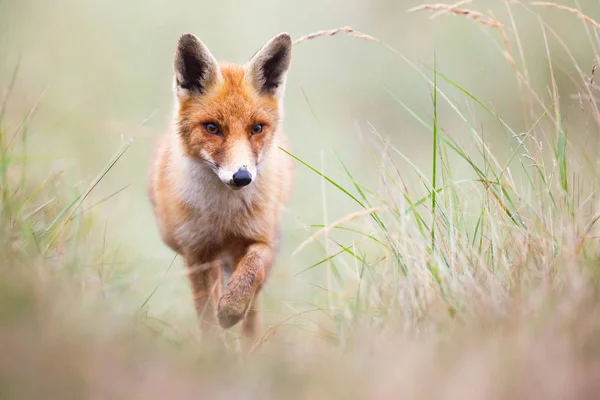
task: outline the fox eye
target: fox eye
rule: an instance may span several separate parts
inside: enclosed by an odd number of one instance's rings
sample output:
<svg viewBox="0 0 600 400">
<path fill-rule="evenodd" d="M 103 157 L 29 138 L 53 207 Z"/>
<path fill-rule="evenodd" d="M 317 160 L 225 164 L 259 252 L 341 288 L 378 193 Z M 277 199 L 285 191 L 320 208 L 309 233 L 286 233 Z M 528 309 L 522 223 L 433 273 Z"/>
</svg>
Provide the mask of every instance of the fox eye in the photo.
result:
<svg viewBox="0 0 600 400">
<path fill-rule="evenodd" d="M 252 133 L 254 134 L 258 134 L 262 133 L 263 129 L 264 129 L 264 125 L 262 124 L 256 124 L 253 128 Z"/>
<path fill-rule="evenodd" d="M 216 135 L 220 135 L 221 133 L 217 125 L 213 123 L 208 123 L 204 125 L 206 131 L 211 134 Z"/>
</svg>

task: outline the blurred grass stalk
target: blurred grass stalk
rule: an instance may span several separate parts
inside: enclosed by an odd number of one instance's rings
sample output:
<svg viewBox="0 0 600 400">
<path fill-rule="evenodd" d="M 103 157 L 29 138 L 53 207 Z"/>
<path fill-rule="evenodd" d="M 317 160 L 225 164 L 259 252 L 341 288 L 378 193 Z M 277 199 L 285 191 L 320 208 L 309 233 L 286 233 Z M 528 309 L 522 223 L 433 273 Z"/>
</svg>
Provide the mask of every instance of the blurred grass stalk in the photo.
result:
<svg viewBox="0 0 600 400">
<path fill-rule="evenodd" d="M 201 345 L 185 342 L 174 347 L 159 335 L 152 342 L 140 341 L 139 320 L 114 323 L 118 294 L 110 301 L 101 295 L 81 305 L 88 292 L 101 294 L 105 282 L 86 266 L 88 258 L 102 257 L 102 245 L 92 254 L 87 238 L 94 229 L 87 214 L 77 213 L 87 196 L 126 151 L 126 143 L 85 191 L 69 200 L 57 189 L 60 178 L 56 173 L 40 181 L 26 173 L 27 163 L 0 124 L 0 166 L 2 233 L 0 244 L 3 269 L 0 296 L 0 352 L 5 355 L 0 362 L 0 395 L 4 398 L 22 398 L 42 392 L 63 399 L 71 392 L 93 398 L 164 398 L 165 393 L 191 399 L 200 389 L 207 397 L 286 398 L 396 398 L 400 395 L 434 398 L 589 398 L 600 389 L 600 360 L 599 257 L 596 222 L 600 219 L 597 194 L 600 187 L 598 160 L 586 160 L 582 150 L 571 146 L 560 103 L 547 34 L 555 32 L 540 18 L 546 46 L 551 80 L 548 95 L 534 92 L 512 14 L 515 6 L 534 13 L 521 2 L 507 2 L 510 30 L 494 16 L 451 5 L 428 5 L 414 9 L 464 16 L 500 33 L 505 58 L 514 69 L 520 92 L 514 94 L 524 105 L 525 129 L 510 127 L 489 105 L 433 66 L 427 73 L 417 68 L 432 91 L 432 117 L 423 116 L 399 99 L 399 105 L 432 134 L 432 181 L 414 165 L 427 194 L 416 198 L 417 189 L 407 187 L 396 161 L 411 159 L 373 130 L 381 174 L 379 189 L 356 181 L 351 171 L 355 166 L 342 164 L 351 188 L 329 177 L 294 154 L 287 153 L 356 203 L 359 211 L 330 225 L 314 225 L 320 230 L 298 249 L 323 239 L 340 249 L 305 269 L 330 268 L 333 278 L 326 289 L 333 309 L 310 319 L 311 332 L 277 333 L 289 318 L 267 329 L 262 340 L 255 346 L 251 368 L 243 368 L 221 355 L 207 356 Z M 513 150 L 507 160 L 498 159 L 485 140 L 483 132 L 452 98 L 458 95 L 495 118 L 498 131 L 505 132 Z M 593 79 L 576 64 L 577 76 L 589 131 L 580 134 L 598 136 L 600 116 Z M 439 118 L 441 107 L 456 112 L 473 139 L 466 144 L 455 141 Z M 400 56 L 399 52 L 378 40 L 347 27 L 302 37 L 297 42 L 342 32 L 377 42 Z M 458 163 L 471 169 L 473 178 L 457 181 L 452 177 Z M 346 244 L 335 238 L 335 231 L 350 231 L 359 238 Z M 289 347 L 270 339 L 279 334 L 297 345 Z M 586 29 L 595 55 L 600 48 L 597 37 Z M 554 37 L 568 55 L 569 47 Z"/>
</svg>

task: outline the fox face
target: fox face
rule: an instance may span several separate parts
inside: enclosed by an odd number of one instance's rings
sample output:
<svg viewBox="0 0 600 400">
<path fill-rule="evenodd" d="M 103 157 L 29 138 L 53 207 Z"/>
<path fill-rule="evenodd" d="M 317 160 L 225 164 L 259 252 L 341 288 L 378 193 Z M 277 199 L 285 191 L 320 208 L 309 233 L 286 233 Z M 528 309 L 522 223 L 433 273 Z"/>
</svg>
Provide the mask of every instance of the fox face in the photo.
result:
<svg viewBox="0 0 600 400">
<path fill-rule="evenodd" d="M 239 190 L 251 184 L 257 177 L 261 163 L 272 149 L 275 136 L 279 128 L 281 117 L 281 107 L 286 75 L 290 65 L 292 44 L 290 36 L 284 32 L 272 39 L 258 51 L 247 65 L 219 64 L 204 44 L 192 34 L 183 35 L 179 41 L 174 61 L 176 102 L 177 106 L 176 122 L 183 154 L 215 173 L 226 186 L 234 190 Z"/>
</svg>

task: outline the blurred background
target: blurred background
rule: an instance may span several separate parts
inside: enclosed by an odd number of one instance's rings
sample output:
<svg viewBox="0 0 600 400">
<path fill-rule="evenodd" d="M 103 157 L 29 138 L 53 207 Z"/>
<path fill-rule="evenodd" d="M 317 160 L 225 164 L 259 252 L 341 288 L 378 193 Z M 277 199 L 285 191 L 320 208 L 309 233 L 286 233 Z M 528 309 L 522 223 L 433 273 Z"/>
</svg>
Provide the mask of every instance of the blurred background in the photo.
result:
<svg viewBox="0 0 600 400">
<path fill-rule="evenodd" d="M 381 186 L 377 162 L 382 147 L 377 135 L 393 143 L 428 177 L 431 170 L 431 134 L 399 103 L 403 103 L 426 121 L 433 121 L 432 88 L 422 74 L 431 79 L 435 56 L 438 70 L 495 109 L 515 131 L 525 128 L 522 100 L 514 97 L 518 86 L 514 70 L 503 54 L 506 49 L 499 31 L 456 16 L 406 12 L 422 1 L 373 0 L 237 1 L 153 1 L 0 0 L 0 89 L 7 90 L 16 67 L 18 70 L 4 122 L 7 132 L 16 129 L 33 106 L 35 116 L 27 122 L 27 131 L 35 133 L 28 148 L 29 159 L 45 174 L 49 164 L 82 190 L 126 140 L 133 139 L 131 146 L 92 194 L 90 205 L 126 188 L 95 208 L 97 225 L 109 255 L 105 269 L 121 296 L 127 296 L 124 309 L 144 307 L 147 314 L 184 333 L 196 329 L 193 309 L 181 259 L 169 270 L 174 255 L 160 241 L 145 191 L 147 162 L 157 138 L 168 126 L 172 110 L 172 60 L 178 36 L 189 31 L 199 37 L 219 60 L 246 62 L 264 43 L 279 32 L 287 31 L 296 39 L 312 32 L 347 25 L 380 39 L 384 45 L 342 35 L 306 41 L 295 46 L 286 90 L 284 129 L 291 141 L 292 153 L 349 187 L 351 183 L 335 156 L 336 152 L 359 181 L 377 191 Z M 310 304 L 326 306 L 324 291 L 325 269 L 315 268 L 305 274 L 297 274 L 332 253 L 333 249 L 315 242 L 295 256 L 290 253 L 315 230 L 308 225 L 331 222 L 357 210 L 356 205 L 303 166 L 297 163 L 295 193 L 284 220 L 284 244 L 265 293 L 266 324 L 278 322 Z M 568 47 L 577 64 L 555 39 L 546 47 L 538 17 L 517 4 L 509 15 L 506 1 L 475 1 L 472 6 L 507 23 L 514 17 L 532 85 L 542 96 L 549 95 L 550 67 L 546 53 L 551 52 L 566 119 L 576 127 L 582 112 L 574 80 L 577 65 L 588 74 L 594 62 L 584 27 L 578 19 L 550 9 L 538 10 L 554 31 Z M 481 113 L 456 90 L 439 83 L 462 111 L 478 122 L 493 150 L 500 158 L 511 151 L 510 133 L 501 130 L 491 115 Z M 443 131 L 459 142 L 471 134 L 457 114 L 446 104 L 438 110 Z M 398 167 L 407 166 L 406 183 L 419 193 L 419 179 L 406 161 L 399 160 Z M 578 2 L 590 17 L 599 18 L 600 8 L 595 0 Z M 596 137 L 570 137 L 581 148 L 595 142 Z M 454 177 L 469 176 L 469 166 L 457 163 Z M 512 41 L 513 56 L 520 55 Z"/>
</svg>

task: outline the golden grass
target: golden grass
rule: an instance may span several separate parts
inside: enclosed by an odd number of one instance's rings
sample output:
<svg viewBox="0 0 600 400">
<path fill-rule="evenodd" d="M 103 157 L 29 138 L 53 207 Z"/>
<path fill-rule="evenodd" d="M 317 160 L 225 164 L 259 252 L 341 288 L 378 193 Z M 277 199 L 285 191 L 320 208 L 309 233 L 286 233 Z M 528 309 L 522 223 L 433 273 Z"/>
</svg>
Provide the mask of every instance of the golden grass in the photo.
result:
<svg viewBox="0 0 600 400">
<path fill-rule="evenodd" d="M 461 16 L 479 23 L 490 28 L 497 29 L 501 36 L 505 48 L 504 57 L 515 70 L 516 68 L 516 64 L 511 48 L 504 24 L 499 21 L 491 11 L 489 15 L 470 9 L 462 8 L 459 7 L 472 2 L 467 0 L 452 4 L 445 4 L 441 3 L 431 4 L 425 4 L 411 8 L 407 11 L 413 13 L 423 11 L 436 11 L 431 17 L 431 19 L 447 14 Z"/>
<path fill-rule="evenodd" d="M 578 9 L 550 2 L 532 2 L 531 5 L 537 6 L 551 8 L 569 12 L 591 25 L 596 29 L 600 30 L 600 23 L 599 23 Z"/>
<path fill-rule="evenodd" d="M 444 7 L 437 12 L 433 14 L 432 14 L 430 18 L 433 19 L 438 17 L 462 6 L 468 4 L 472 3 L 472 0 L 463 0 L 451 5 L 450 6 L 446 8 Z"/>
<path fill-rule="evenodd" d="M 451 14 L 465 17 L 492 28 L 498 28 L 503 25 L 496 19 L 474 10 L 461 8 L 456 4 L 449 4 L 438 3 L 434 4 L 425 4 L 411 8 L 407 12 L 432 11 L 437 11 L 432 17 L 443 14 Z"/>
<path fill-rule="evenodd" d="M 368 41 L 379 42 L 379 39 L 367 34 L 358 31 L 351 27 L 347 26 L 337 28 L 328 30 L 317 31 L 301 37 L 297 39 L 293 42 L 294 45 L 320 37 L 329 37 L 334 36 L 340 33 L 345 33 L 353 37 Z"/>
</svg>

